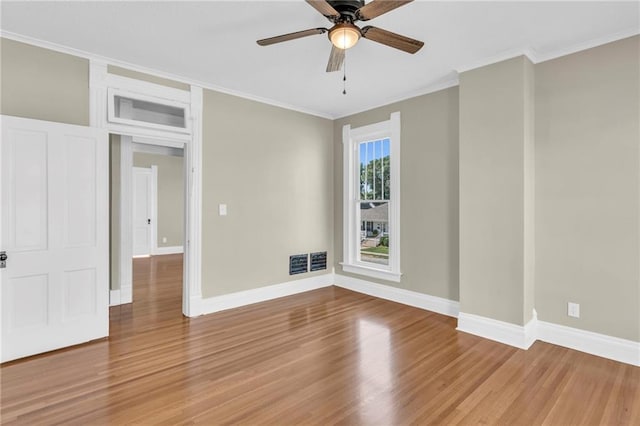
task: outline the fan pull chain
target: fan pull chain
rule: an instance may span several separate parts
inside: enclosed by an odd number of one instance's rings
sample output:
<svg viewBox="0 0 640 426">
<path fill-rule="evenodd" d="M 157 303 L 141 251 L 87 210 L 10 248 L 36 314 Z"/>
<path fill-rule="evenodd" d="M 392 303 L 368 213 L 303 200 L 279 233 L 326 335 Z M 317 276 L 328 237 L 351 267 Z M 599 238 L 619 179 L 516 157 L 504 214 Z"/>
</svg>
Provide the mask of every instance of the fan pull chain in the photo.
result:
<svg viewBox="0 0 640 426">
<path fill-rule="evenodd" d="M 347 81 L 346 74 L 346 53 L 346 49 L 344 55 L 345 55 L 343 64 L 343 95 L 345 95 L 347 94 L 346 89 L 346 79 Z"/>
</svg>

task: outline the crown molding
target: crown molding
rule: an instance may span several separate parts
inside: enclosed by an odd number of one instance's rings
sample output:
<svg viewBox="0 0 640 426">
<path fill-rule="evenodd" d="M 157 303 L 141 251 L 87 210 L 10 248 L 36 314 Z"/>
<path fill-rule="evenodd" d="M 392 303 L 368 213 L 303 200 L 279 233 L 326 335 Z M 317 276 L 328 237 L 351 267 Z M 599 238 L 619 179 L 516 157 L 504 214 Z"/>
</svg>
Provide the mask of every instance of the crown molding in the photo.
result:
<svg viewBox="0 0 640 426">
<path fill-rule="evenodd" d="M 640 34 L 640 28 L 632 27 L 618 32 L 614 34 L 592 39 L 588 41 L 579 43 L 566 47 L 558 49 L 551 49 L 544 51 L 538 51 L 536 54 L 536 59 L 535 63 L 543 62 L 593 48 Z"/>
<path fill-rule="evenodd" d="M 490 65 L 520 56 L 526 56 L 532 63 L 536 64 L 610 43 L 640 34 L 640 28 L 628 28 L 616 33 L 558 49 L 537 50 L 530 47 L 513 49 L 480 59 L 474 62 L 459 66 L 452 70 L 454 74 L 414 92 L 395 97 L 391 97 L 347 113 L 329 114 L 296 106 L 270 99 L 227 88 L 169 73 L 110 58 L 62 45 L 3 30 L 0 30 L 0 37 L 91 60 L 120 67 L 147 74 L 183 83 L 261 103 L 326 119 L 333 120 L 343 118 L 398 102 L 450 88 L 459 85 L 459 74 L 468 71 Z"/>
<path fill-rule="evenodd" d="M 457 73 L 455 75 L 427 86 L 410 94 L 406 94 L 401 96 L 389 98 L 366 107 L 338 115 L 333 119 L 339 119 L 389 105 L 395 103 L 443 90 L 460 85 Z"/>
<path fill-rule="evenodd" d="M 525 56 L 534 64 L 536 64 L 568 55 L 600 46 L 640 34 L 640 28 L 629 28 L 607 36 L 596 38 L 569 46 L 558 49 L 539 50 L 529 47 L 508 50 L 492 56 L 486 57 L 474 62 L 457 67 L 456 72 L 461 73 L 483 67 L 521 56 Z"/>
<path fill-rule="evenodd" d="M 235 90 L 193 79 L 141 66 L 131 63 L 99 55 L 62 45 L 4 30 L 0 30 L 0 37 L 24 43 L 54 51 L 79 57 L 92 61 L 105 64 L 112 65 L 146 74 L 187 84 L 257 102 L 318 117 L 332 120 L 336 118 L 331 115 L 317 111 L 307 109 L 270 99 L 261 97 Z"/>
<path fill-rule="evenodd" d="M 523 49 L 519 48 L 498 53 L 498 54 L 483 58 L 477 61 L 472 62 L 456 68 L 457 73 L 459 74 L 476 69 L 491 65 L 511 59 L 521 56 L 525 56 L 534 64 L 538 63 L 538 54 L 534 49 L 528 48 Z"/>
</svg>

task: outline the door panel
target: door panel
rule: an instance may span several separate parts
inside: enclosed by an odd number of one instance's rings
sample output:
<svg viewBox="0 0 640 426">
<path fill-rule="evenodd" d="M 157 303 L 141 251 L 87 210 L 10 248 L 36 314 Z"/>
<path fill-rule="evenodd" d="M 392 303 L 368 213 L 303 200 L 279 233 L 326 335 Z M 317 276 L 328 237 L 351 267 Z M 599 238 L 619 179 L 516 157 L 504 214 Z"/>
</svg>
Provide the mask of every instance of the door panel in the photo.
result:
<svg viewBox="0 0 640 426">
<path fill-rule="evenodd" d="M 8 283 L 9 300 L 15 301 L 9 308 L 9 324 L 11 332 L 16 333 L 21 333 L 26 328 L 43 327 L 47 325 L 48 319 L 48 296 L 49 288 L 47 275 L 41 274 L 10 279 Z"/>
<path fill-rule="evenodd" d="M 151 254 L 151 226 L 150 222 L 151 214 L 151 190 L 152 172 L 150 168 L 134 167 L 133 174 L 133 256 L 142 256 Z"/>
<path fill-rule="evenodd" d="M 3 362 L 108 336 L 108 139 L 105 131 L 84 127 L 2 116 L 2 140 L 0 144 L 0 198 L 2 202 L 0 234 L 0 248 L 8 253 L 7 267 L 0 270 L 2 321 L 1 358 Z"/>
<path fill-rule="evenodd" d="M 63 312 L 63 321 L 68 321 L 78 319 L 87 316 L 95 315 L 96 309 L 96 296 L 95 292 L 96 288 L 96 271 L 94 267 L 89 269 L 70 271 L 66 271 L 64 279 L 64 290 L 65 300 Z"/>
<path fill-rule="evenodd" d="M 15 130 L 10 130 L 6 146 L 7 178 L 14 182 L 7 195 L 9 201 L 11 200 L 8 219 L 13 226 L 8 229 L 9 244 L 16 250 L 23 251 L 46 249 L 48 233 L 47 224 L 47 134 L 43 132 L 27 132 Z"/>
<path fill-rule="evenodd" d="M 65 247 L 91 247 L 95 245 L 96 233 L 96 192 L 94 186 L 96 178 L 96 168 L 95 161 L 97 140 L 90 138 L 71 137 L 65 141 L 66 152 L 74 155 L 67 155 L 65 159 L 67 162 L 66 166 L 68 170 L 65 181 L 65 190 L 67 194 L 74 194 L 74 196 L 66 197 L 65 210 L 65 231 L 64 235 Z M 95 160 L 93 161 L 79 162 L 72 162 L 77 157 Z"/>
</svg>

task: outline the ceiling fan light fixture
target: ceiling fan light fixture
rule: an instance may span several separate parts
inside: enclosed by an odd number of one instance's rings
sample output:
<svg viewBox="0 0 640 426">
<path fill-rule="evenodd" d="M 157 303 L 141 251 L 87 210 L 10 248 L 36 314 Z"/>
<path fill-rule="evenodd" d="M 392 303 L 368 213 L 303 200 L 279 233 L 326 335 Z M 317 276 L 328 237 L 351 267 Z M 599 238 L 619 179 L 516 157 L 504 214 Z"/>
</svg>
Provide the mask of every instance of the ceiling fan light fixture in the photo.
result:
<svg viewBox="0 0 640 426">
<path fill-rule="evenodd" d="M 329 32 L 329 38 L 334 46 L 340 49 L 348 49 L 354 46 L 358 41 L 361 35 L 360 31 L 355 25 L 347 23 L 342 23 L 334 26 Z"/>
</svg>

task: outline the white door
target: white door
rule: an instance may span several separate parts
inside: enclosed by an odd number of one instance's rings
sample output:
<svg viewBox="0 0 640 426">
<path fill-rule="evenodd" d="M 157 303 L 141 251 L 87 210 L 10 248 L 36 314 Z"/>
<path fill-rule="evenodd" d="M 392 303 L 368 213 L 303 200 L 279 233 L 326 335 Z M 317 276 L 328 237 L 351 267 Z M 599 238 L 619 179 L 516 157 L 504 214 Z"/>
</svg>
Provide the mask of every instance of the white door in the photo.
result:
<svg viewBox="0 0 640 426">
<path fill-rule="evenodd" d="M 0 143 L 0 198 L 1 202 L 0 249 L 6 251 L 7 265 L 0 272 L 2 318 L 1 361 L 8 361 L 108 336 L 109 327 L 108 300 L 109 295 L 108 256 L 108 136 L 105 131 L 92 128 L 2 116 L 2 139 Z"/>
<path fill-rule="evenodd" d="M 133 167 L 133 256 L 146 256 L 151 254 L 151 224 L 152 220 L 151 201 L 152 170 L 148 168 Z"/>
</svg>

